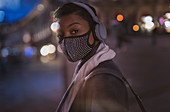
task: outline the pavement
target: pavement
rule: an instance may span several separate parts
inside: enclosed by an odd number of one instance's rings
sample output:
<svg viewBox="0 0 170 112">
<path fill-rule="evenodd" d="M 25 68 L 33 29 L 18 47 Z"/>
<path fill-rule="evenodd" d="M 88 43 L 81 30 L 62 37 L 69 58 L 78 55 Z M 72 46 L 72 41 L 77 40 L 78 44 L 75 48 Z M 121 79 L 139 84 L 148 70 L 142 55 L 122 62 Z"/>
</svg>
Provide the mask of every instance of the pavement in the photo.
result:
<svg viewBox="0 0 170 112">
<path fill-rule="evenodd" d="M 142 101 L 147 111 L 148 112 L 170 112 L 169 103 L 170 105 L 170 63 L 170 40 L 169 36 L 163 36 L 159 35 L 157 38 L 157 45 L 152 45 L 151 41 L 151 37 L 145 36 L 141 37 L 135 36 L 128 36 L 132 43 L 123 43 L 121 48 L 116 47 L 117 42 L 115 37 L 109 37 L 106 42 L 117 54 L 115 58 L 113 59 L 120 69 L 125 77 L 139 96 L 142 98 Z M 65 84 L 63 75 L 63 71 L 59 67 L 57 60 L 51 63 L 45 64 L 35 61 L 33 61 L 23 66 L 16 67 L 16 68 L 8 72 L 5 77 L 0 79 L 0 112 L 54 112 L 65 90 Z M 141 112 L 133 96 L 129 90 L 130 112 Z M 67 62 L 67 73 L 69 73 L 67 85 L 68 85 L 71 79 L 72 74 L 74 70 L 76 63 L 71 63 Z"/>
<path fill-rule="evenodd" d="M 0 84 L 0 112 L 55 112 L 56 109 L 60 99 L 62 96 L 64 92 L 64 83 L 62 73 L 62 71 L 60 70 L 56 61 L 52 63 L 44 64 L 37 61 L 38 62 L 33 61 L 35 62 L 30 62 L 21 66 L 17 66 L 6 74 L 3 74 L 6 76 L 1 77 Z"/>
<path fill-rule="evenodd" d="M 170 76 L 170 59 L 169 61 L 170 53 L 170 36 L 166 35 L 168 36 L 158 36 L 157 38 L 157 42 L 154 46 L 152 43 L 151 37 L 128 37 L 133 42 L 129 43 L 123 43 L 123 48 L 119 49 L 114 48 L 117 53 L 117 55 L 114 60 L 117 64 L 132 87 L 137 93 L 141 98 L 144 105 L 147 111 L 148 112 L 170 112 L 169 103 L 170 105 L 170 80 L 169 82 Z M 140 110 L 137 105 L 133 95 L 129 94 L 131 102 L 130 107 L 131 112 L 140 112 Z M 109 39 L 111 40 L 107 42 L 111 45 L 110 41 L 116 41 L 113 39 Z"/>
</svg>

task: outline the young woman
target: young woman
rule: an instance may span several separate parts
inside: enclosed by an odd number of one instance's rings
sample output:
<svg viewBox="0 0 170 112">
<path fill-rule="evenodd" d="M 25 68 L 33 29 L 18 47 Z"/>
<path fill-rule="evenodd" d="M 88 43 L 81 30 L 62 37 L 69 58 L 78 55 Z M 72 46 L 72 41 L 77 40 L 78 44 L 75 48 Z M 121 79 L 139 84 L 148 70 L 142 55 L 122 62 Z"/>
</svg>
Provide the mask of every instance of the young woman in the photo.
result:
<svg viewBox="0 0 170 112">
<path fill-rule="evenodd" d="M 100 21 L 97 16 L 94 8 L 86 4 L 78 2 L 73 2 L 62 5 L 63 6 L 56 10 L 54 16 L 60 27 L 57 30 L 57 36 L 59 39 L 59 44 L 63 52 L 69 61 L 76 62 L 74 61 L 79 61 L 74 73 L 72 81 L 61 101 L 57 109 L 57 112 L 128 112 L 128 99 L 126 87 L 123 81 L 118 77 L 121 77 L 121 73 L 117 67 L 112 60 L 115 56 L 115 52 L 108 47 L 103 41 L 106 37 L 106 30 L 104 26 Z"/>
</svg>

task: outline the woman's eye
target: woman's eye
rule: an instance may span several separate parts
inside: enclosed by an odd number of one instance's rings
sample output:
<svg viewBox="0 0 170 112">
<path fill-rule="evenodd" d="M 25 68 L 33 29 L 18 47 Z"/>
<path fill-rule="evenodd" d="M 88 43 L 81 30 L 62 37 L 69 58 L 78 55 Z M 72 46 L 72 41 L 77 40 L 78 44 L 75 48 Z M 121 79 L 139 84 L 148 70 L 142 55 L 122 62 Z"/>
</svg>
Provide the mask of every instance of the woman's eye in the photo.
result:
<svg viewBox="0 0 170 112">
<path fill-rule="evenodd" d="M 72 34 L 76 34 L 78 31 L 79 30 L 74 30 L 70 33 Z"/>
</svg>

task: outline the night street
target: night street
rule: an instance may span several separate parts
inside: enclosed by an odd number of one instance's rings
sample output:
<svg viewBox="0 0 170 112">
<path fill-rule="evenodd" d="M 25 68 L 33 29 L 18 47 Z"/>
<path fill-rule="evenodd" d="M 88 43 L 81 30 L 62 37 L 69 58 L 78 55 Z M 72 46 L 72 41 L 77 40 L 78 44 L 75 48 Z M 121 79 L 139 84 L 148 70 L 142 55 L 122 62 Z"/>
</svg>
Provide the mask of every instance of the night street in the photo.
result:
<svg viewBox="0 0 170 112">
<path fill-rule="evenodd" d="M 140 98 L 147 112 L 170 112 L 170 22 L 170 0 L 12 0 L 0 0 L 0 112 L 55 112 L 59 104 L 58 112 L 76 112 L 81 110 L 88 112 L 88 110 L 95 112 L 112 111 L 125 112 L 128 108 L 129 103 L 129 112 L 142 112 L 132 91 L 127 86 L 127 91 L 119 81 L 115 78 L 107 77 L 105 70 L 112 68 L 115 75 L 121 75 L 114 66 L 111 59 L 116 63 L 125 78 L 129 83 L 135 92 Z M 91 73 L 98 74 L 95 70 L 102 67 L 102 77 L 98 77 L 86 83 L 88 78 L 84 77 Z M 73 79 L 73 82 L 64 98 L 62 99 L 65 92 Z M 100 41 L 106 43 L 115 53 L 106 46 L 100 45 Z M 82 60 L 75 73 L 75 68 L 80 60 Z M 59 101 L 63 101 L 60 106 Z"/>
<path fill-rule="evenodd" d="M 144 105 L 149 112 L 170 112 L 169 106 L 170 100 L 169 94 L 170 96 L 170 81 L 169 83 L 170 75 L 170 65 L 169 67 L 170 59 L 169 61 L 170 54 L 169 49 L 170 51 L 170 38 L 167 36 L 163 37 L 159 37 L 157 41 L 157 45 L 153 46 L 149 37 L 141 38 L 143 37 L 134 38 L 136 37 L 127 37 L 132 40 L 132 43 L 124 43 L 122 49 L 116 49 L 115 46 L 116 42 L 115 38 L 111 37 L 106 42 L 113 48 L 114 48 L 117 54 L 114 60 L 117 63 L 124 75 L 137 93 L 141 96 Z M 42 64 L 39 62 L 32 62 L 28 64 L 21 67 L 17 67 L 11 71 L 2 78 L 1 77 L 0 90 L 1 107 L 0 110 L 2 112 L 40 112 L 53 112 L 56 108 L 61 97 L 63 93 L 64 84 L 62 75 L 60 70 L 56 68 L 59 66 L 56 60 L 55 62 L 46 64 Z M 133 95 L 131 93 L 129 94 L 131 103 L 130 106 L 131 112 L 139 112 L 138 107 L 135 100 Z M 75 65 L 70 63 L 66 66 L 69 66 L 69 73 L 73 72 L 73 70 Z"/>
</svg>

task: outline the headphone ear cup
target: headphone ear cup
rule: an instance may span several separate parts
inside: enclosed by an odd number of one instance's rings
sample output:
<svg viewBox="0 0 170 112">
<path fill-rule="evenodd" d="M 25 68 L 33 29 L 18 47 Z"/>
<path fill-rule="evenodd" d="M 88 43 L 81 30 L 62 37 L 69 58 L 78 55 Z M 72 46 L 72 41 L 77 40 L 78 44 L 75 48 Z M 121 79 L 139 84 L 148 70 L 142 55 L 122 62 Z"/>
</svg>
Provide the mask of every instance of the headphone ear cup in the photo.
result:
<svg viewBox="0 0 170 112">
<path fill-rule="evenodd" d="M 101 42 L 102 39 L 99 32 L 100 32 L 99 29 L 99 24 L 96 24 L 95 31 L 97 37 Z"/>
<path fill-rule="evenodd" d="M 96 35 L 98 38 L 98 39 L 102 41 L 107 38 L 107 32 L 105 27 L 103 23 L 102 25 L 101 21 L 99 24 L 96 24 L 96 29 L 95 27 Z"/>
</svg>

